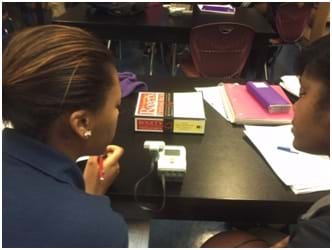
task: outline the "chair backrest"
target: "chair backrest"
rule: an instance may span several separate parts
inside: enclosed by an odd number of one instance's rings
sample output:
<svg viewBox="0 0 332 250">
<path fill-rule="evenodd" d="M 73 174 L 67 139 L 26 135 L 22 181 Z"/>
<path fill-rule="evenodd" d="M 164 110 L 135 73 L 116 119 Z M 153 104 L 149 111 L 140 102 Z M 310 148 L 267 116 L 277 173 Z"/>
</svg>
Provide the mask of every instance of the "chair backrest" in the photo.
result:
<svg viewBox="0 0 332 250">
<path fill-rule="evenodd" d="M 190 36 L 190 43 L 192 58 L 195 66 L 202 77 L 238 77 L 241 73 L 246 63 L 252 44 L 255 33 L 251 27 L 240 24 L 221 22 L 223 23 L 213 23 L 201 25 L 192 28 Z"/>
<path fill-rule="evenodd" d="M 302 38 L 304 30 L 309 20 L 310 15 L 312 7 L 308 4 L 300 5 L 297 3 L 286 3 L 280 5 L 277 10 L 275 19 L 276 21 L 276 27 L 280 37 L 284 42 L 291 43 L 297 42 L 298 40 Z"/>
</svg>

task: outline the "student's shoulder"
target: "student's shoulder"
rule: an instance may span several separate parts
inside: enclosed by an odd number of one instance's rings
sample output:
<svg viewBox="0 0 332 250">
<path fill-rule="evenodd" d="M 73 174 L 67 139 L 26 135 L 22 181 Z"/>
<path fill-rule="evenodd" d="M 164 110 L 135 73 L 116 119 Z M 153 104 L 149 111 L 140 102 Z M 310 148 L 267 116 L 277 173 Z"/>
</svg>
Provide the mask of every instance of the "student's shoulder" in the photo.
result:
<svg viewBox="0 0 332 250">
<path fill-rule="evenodd" d="M 319 213 L 319 215 L 309 219 L 299 219 L 296 228 L 292 234 L 289 243 L 289 247 L 330 247 L 330 222 L 329 205 L 326 210 L 324 208 L 324 212 Z"/>
</svg>

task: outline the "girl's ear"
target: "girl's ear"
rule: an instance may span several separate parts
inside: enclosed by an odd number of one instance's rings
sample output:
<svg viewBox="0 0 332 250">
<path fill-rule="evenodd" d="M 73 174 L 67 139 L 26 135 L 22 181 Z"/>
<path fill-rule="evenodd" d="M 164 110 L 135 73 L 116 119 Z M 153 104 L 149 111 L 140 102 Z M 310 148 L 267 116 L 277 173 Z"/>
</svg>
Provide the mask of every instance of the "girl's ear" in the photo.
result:
<svg viewBox="0 0 332 250">
<path fill-rule="evenodd" d="M 92 134 L 92 123 L 93 117 L 91 113 L 85 110 L 80 110 L 73 112 L 69 117 L 69 122 L 70 126 L 76 135 L 78 135 L 80 138 L 85 139 L 89 138 Z"/>
</svg>

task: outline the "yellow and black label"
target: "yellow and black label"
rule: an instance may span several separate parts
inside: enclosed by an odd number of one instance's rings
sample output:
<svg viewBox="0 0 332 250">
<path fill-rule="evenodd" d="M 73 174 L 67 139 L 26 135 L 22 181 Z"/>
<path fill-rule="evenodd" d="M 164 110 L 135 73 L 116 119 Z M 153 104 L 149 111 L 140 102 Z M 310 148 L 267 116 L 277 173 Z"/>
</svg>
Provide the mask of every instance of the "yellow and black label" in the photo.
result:
<svg viewBox="0 0 332 250">
<path fill-rule="evenodd" d="M 204 134 L 205 128 L 205 120 L 193 119 L 174 119 L 173 130 L 174 133 L 189 133 L 200 134 Z"/>
</svg>

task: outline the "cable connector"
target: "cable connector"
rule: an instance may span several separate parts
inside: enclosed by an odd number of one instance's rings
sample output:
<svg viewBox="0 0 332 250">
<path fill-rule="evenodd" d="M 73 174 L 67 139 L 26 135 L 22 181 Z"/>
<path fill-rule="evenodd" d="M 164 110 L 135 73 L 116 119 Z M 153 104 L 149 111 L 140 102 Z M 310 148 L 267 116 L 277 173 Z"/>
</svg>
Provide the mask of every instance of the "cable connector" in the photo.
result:
<svg viewBox="0 0 332 250">
<path fill-rule="evenodd" d="M 163 141 L 150 141 L 148 140 L 144 142 L 144 149 L 148 149 L 151 152 L 155 151 L 159 152 L 163 150 L 165 147 L 165 142 Z"/>
</svg>

